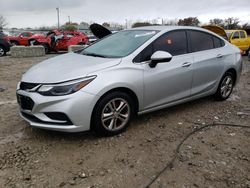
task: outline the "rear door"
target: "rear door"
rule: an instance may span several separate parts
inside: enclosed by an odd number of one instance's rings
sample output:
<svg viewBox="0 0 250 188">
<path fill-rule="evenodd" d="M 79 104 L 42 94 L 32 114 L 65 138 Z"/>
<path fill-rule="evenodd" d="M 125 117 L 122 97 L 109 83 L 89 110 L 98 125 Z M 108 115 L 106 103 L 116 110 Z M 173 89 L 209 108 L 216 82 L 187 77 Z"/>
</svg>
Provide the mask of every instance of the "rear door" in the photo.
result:
<svg viewBox="0 0 250 188">
<path fill-rule="evenodd" d="M 249 42 L 246 32 L 241 30 L 240 32 L 239 30 L 240 36 L 241 41 L 240 39 L 240 46 L 241 44 L 240 48 L 245 51 L 248 50 L 249 46 Z"/>
<path fill-rule="evenodd" d="M 142 64 L 144 69 L 144 108 L 147 109 L 162 105 L 185 98 L 190 97 L 193 70 L 192 69 L 193 58 L 191 54 L 188 54 L 188 48 L 186 30 L 175 30 L 162 35 L 151 44 L 143 50 L 140 56 L 141 62 L 146 62 Z M 149 67 L 148 63 L 152 54 L 157 51 L 165 51 L 170 53 L 173 57 L 170 62 L 158 63 L 156 67 L 152 68 Z"/>
<path fill-rule="evenodd" d="M 222 49 L 225 44 L 224 41 L 215 36 L 205 32 L 193 30 L 189 30 L 188 33 L 190 43 L 192 52 L 194 59 L 193 67 L 194 71 L 192 86 L 191 93 L 192 96 L 202 94 L 210 91 L 215 88 L 221 75 L 223 71 L 225 59 L 226 59 L 226 55 L 223 49 Z"/>
<path fill-rule="evenodd" d="M 239 31 L 234 31 L 231 36 L 230 41 L 232 44 L 236 46 L 242 50 L 243 50 L 242 47 L 242 43 L 240 38 L 240 34 Z"/>
<path fill-rule="evenodd" d="M 31 33 L 25 32 L 21 34 L 20 33 L 19 40 L 19 44 L 21 45 L 28 46 L 29 45 L 28 42 L 29 37 L 33 36 L 32 35 Z"/>
</svg>

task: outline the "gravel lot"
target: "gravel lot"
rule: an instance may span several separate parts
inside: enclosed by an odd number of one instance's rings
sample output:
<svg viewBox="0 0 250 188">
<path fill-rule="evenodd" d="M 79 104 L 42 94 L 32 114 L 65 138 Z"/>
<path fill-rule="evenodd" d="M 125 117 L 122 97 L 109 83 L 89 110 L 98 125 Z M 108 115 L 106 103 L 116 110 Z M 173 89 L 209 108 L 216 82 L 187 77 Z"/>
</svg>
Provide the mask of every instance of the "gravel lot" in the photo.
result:
<svg viewBox="0 0 250 188">
<path fill-rule="evenodd" d="M 168 166 L 151 185 L 151 187 L 207 187 L 211 188 L 216 187 L 220 188 L 227 187 L 250 187 L 250 128 L 216 126 L 206 128 L 188 137 L 179 148 L 179 152 L 176 156 L 176 148 L 185 137 L 191 132 L 202 126 L 215 122 L 237 124 L 250 126 L 250 63 L 245 56 L 244 71 L 240 81 L 229 100 L 222 102 L 215 102 L 212 97 L 205 98 L 174 107 L 137 117 L 131 124 L 127 131 L 119 136 L 104 138 L 98 137 L 92 133 L 67 134 L 30 128 L 27 123 L 19 117 L 15 94 L 16 85 L 25 71 L 33 65 L 54 55 L 48 55 L 44 57 L 16 59 L 9 56 L 0 58 L 0 180 L 0 187 L 70 187 L 113 188 L 122 187 L 127 188 L 146 187 L 167 164 Z M 175 161 L 171 162 L 175 156 Z"/>
</svg>

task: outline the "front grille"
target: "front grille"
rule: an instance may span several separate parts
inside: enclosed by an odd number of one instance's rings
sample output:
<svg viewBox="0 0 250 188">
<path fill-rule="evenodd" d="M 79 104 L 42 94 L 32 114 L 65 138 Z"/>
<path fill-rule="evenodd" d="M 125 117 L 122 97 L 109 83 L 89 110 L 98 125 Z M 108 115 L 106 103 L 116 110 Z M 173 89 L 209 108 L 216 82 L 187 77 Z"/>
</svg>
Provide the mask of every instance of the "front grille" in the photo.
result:
<svg viewBox="0 0 250 188">
<path fill-rule="evenodd" d="M 34 102 L 30 97 L 19 95 L 17 93 L 17 100 L 19 104 L 23 110 L 30 110 L 30 111 L 32 110 L 34 106 Z"/>
<path fill-rule="evenodd" d="M 21 82 L 20 87 L 21 90 L 29 90 L 34 88 L 40 84 L 33 83 Z"/>
</svg>

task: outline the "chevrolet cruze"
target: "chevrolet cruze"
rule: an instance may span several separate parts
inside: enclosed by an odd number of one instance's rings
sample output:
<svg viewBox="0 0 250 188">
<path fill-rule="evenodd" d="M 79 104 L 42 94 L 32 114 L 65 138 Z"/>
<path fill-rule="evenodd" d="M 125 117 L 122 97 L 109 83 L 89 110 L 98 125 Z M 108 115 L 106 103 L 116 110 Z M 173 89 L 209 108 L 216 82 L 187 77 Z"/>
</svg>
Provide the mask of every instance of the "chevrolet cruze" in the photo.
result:
<svg viewBox="0 0 250 188">
<path fill-rule="evenodd" d="M 210 95 L 214 95 L 217 100 L 226 100 L 230 95 L 235 85 L 239 79 L 242 67 L 242 59 L 240 50 L 216 34 L 204 29 L 193 27 L 152 26 L 126 30 L 110 35 L 102 39 L 81 51 L 69 53 L 52 58 L 34 66 L 25 73 L 17 87 L 17 95 L 21 116 L 34 127 L 69 132 L 92 130 L 104 135 L 112 135 L 117 134 L 125 130 L 134 115 L 150 112 L 185 102 Z"/>
</svg>

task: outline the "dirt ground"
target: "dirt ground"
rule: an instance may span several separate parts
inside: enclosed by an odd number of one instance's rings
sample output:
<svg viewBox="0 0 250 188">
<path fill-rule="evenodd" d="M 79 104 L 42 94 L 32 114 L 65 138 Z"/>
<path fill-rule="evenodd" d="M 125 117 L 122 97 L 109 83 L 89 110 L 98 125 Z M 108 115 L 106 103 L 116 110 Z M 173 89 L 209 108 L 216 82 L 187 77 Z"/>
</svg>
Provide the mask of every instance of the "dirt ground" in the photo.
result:
<svg viewBox="0 0 250 188">
<path fill-rule="evenodd" d="M 229 100 L 222 102 L 217 102 L 211 97 L 205 98 L 163 110 L 137 117 L 131 124 L 126 132 L 118 136 L 105 138 L 99 137 L 92 133 L 82 133 L 72 134 L 55 132 L 36 129 L 29 127 L 27 123 L 18 116 L 18 107 L 15 96 L 15 88 L 23 73 L 31 66 L 55 55 L 48 55 L 45 57 L 16 59 L 9 56 L 0 58 L 0 187 L 60 187 L 107 188 L 129 188 L 146 187 L 164 168 L 173 159 L 178 144 L 191 132 L 202 126 L 213 122 L 237 124 L 250 126 L 250 62 L 244 56 L 244 71 L 240 81 Z M 234 187 L 241 187 L 250 188 L 250 129 L 233 127 L 216 126 L 216 127 L 207 128 L 190 136 L 180 147 L 176 160 L 165 170 L 159 176 L 150 187 L 178 187 L 182 188 L 201 187 L 213 188 Z"/>
</svg>

